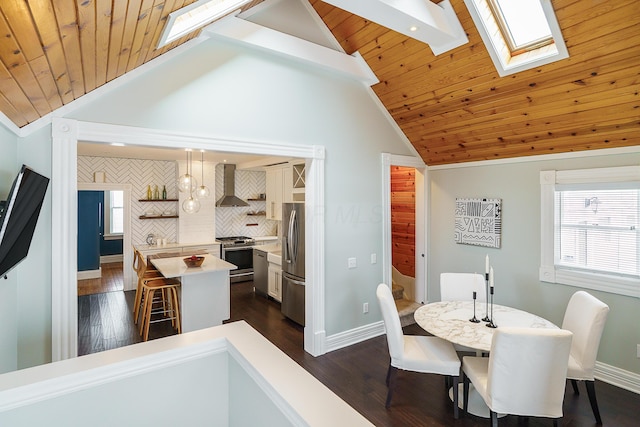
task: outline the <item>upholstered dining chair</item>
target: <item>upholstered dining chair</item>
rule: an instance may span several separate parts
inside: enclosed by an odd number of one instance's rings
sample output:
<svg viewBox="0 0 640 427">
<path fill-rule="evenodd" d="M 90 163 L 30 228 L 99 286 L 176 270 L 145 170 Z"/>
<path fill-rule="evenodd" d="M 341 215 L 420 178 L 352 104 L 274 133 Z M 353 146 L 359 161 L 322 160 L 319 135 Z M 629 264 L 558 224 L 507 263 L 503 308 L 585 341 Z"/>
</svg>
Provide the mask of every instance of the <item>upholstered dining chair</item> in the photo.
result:
<svg viewBox="0 0 640 427">
<path fill-rule="evenodd" d="M 595 363 L 600 341 L 609 310 L 607 305 L 590 294 L 584 291 L 578 291 L 572 295 L 567 306 L 561 328 L 572 331 L 574 335 L 572 343 L 568 366 L 567 377 L 571 382 L 575 394 L 579 394 L 577 381 L 584 381 L 592 410 L 597 423 L 602 424 L 596 397 L 594 375 Z"/>
<path fill-rule="evenodd" d="M 462 273 L 446 272 L 440 274 L 440 283 L 441 301 L 463 301 L 472 300 L 474 290 L 477 294 L 477 302 L 486 302 L 485 279 L 483 275 L 478 273 Z"/>
<path fill-rule="evenodd" d="M 453 378 L 454 418 L 459 418 L 458 399 L 458 389 L 460 366 L 460 361 L 451 343 L 438 337 L 428 336 L 422 336 L 404 335 L 401 326 L 400 320 L 390 288 L 387 284 L 382 283 L 378 285 L 376 294 L 382 313 L 385 327 L 390 358 L 390 363 L 386 379 L 388 391 L 385 407 L 389 408 L 399 369 L 400 370 L 445 375 Z"/>
<path fill-rule="evenodd" d="M 446 272 L 440 274 L 440 283 L 441 301 L 469 301 L 473 299 L 473 292 L 476 291 L 476 301 L 483 304 L 477 306 L 477 313 L 484 313 L 486 298 L 485 277 L 478 273 L 468 273 Z M 456 351 L 463 352 L 475 352 L 479 357 L 480 353 L 475 349 L 457 344 L 453 344 Z"/>
<path fill-rule="evenodd" d="M 554 418 L 554 427 L 561 416 L 566 382 L 566 375 L 572 336 L 572 332 L 561 329 L 529 328 L 519 328 L 499 327 L 494 333 L 489 357 L 464 356 L 462 364 L 463 378 L 463 407 L 466 412 L 468 406 L 469 380 L 490 409 L 491 426 L 498 427 L 498 413 L 515 415 L 527 417 L 532 416 Z"/>
</svg>

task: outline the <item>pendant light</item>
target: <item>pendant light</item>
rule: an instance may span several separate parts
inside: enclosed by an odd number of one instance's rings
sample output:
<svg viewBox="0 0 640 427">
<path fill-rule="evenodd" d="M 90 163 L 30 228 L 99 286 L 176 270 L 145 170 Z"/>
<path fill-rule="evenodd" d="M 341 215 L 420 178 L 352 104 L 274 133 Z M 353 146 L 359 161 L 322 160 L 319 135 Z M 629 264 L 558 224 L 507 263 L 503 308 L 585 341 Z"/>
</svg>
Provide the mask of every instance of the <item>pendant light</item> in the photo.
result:
<svg viewBox="0 0 640 427">
<path fill-rule="evenodd" d="M 204 179 L 203 175 L 204 173 L 204 169 L 203 160 L 204 150 L 201 150 L 201 185 L 197 188 L 196 193 L 196 195 L 200 198 L 204 197 L 208 197 L 210 195 L 210 191 L 208 187 L 204 185 Z"/>
<path fill-rule="evenodd" d="M 201 205 L 198 199 L 193 197 L 193 196 L 192 192 L 189 197 L 184 201 L 182 205 L 183 209 L 186 213 L 195 213 L 199 211 Z"/>
<path fill-rule="evenodd" d="M 178 181 L 178 189 L 183 192 L 189 191 L 189 197 L 183 202 L 182 207 L 185 213 L 195 213 L 199 211 L 200 207 L 200 203 L 198 199 L 193 197 L 193 192 L 197 185 L 196 179 L 192 176 L 192 157 L 191 150 L 187 150 L 187 169 L 186 174 L 181 176 Z"/>
<path fill-rule="evenodd" d="M 187 148 L 187 160 L 186 167 L 187 169 L 185 174 L 179 177 L 177 184 L 178 190 L 181 192 L 187 192 L 191 193 L 197 186 L 197 182 L 195 178 L 192 174 L 191 150 Z"/>
</svg>

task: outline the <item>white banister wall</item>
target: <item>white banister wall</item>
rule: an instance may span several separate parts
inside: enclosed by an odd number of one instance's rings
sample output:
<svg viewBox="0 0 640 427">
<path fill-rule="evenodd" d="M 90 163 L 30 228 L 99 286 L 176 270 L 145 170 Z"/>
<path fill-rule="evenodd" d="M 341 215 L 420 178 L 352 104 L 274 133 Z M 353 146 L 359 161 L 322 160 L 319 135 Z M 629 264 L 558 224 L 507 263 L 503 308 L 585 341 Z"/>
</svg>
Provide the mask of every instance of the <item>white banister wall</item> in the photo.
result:
<svg viewBox="0 0 640 427">
<path fill-rule="evenodd" d="M 266 426 L 329 425 L 372 426 L 367 420 L 247 324 L 242 321 L 224 325 L 8 373 L 0 376 L 0 425 L 63 425 L 67 426 L 166 425 Z"/>
</svg>

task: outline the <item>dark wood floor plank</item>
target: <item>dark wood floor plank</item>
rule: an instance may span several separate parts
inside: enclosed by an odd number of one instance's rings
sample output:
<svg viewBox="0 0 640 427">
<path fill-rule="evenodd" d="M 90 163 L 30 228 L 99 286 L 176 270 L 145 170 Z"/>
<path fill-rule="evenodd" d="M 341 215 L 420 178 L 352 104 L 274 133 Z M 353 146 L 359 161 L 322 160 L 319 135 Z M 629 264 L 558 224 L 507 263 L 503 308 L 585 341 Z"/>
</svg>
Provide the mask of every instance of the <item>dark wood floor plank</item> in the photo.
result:
<svg viewBox="0 0 640 427">
<path fill-rule="evenodd" d="M 231 321 L 244 320 L 364 416 L 377 426 L 433 426 L 486 427 L 488 420 L 464 414 L 458 421 L 453 419 L 452 408 L 441 376 L 400 371 L 398 384 L 390 409 L 384 407 L 387 390 L 385 380 L 389 359 L 386 339 L 383 335 L 315 358 L 303 351 L 303 329 L 285 318 L 280 312 L 280 303 L 254 294 L 252 282 L 231 284 Z M 605 426 L 624 427 L 636 427 L 640 396 L 596 380 L 596 387 L 600 409 Z M 570 385 L 566 390 L 562 425 L 568 427 L 594 427 L 595 423 L 584 388 L 581 384 L 581 395 L 575 396 Z M 118 317 L 122 323 L 129 319 L 130 325 L 121 325 L 122 330 L 129 330 L 129 339 L 119 339 L 127 334 L 119 331 L 116 346 L 127 345 L 142 341 L 133 324 L 132 308 L 134 291 L 119 292 L 127 306 L 120 305 L 119 296 L 113 295 L 108 299 L 112 317 Z M 79 331 L 92 330 L 91 344 L 85 344 L 79 335 L 79 354 L 90 347 L 91 352 L 100 351 L 112 343 L 95 342 L 95 334 L 103 334 L 99 327 L 90 327 L 85 324 L 103 316 L 86 313 L 88 306 L 90 310 L 100 309 L 100 304 L 85 301 L 92 296 L 78 297 Z M 152 325 L 150 338 L 154 339 L 176 333 L 170 326 L 170 321 Z M 500 427 L 513 427 L 523 425 L 522 421 L 512 415 L 500 419 Z M 550 419 L 531 418 L 523 424 L 531 427 L 552 426 Z M 414 324 L 403 329 L 406 334 L 427 335 L 420 327 Z M 124 314 L 117 314 L 118 307 L 125 310 Z"/>
</svg>

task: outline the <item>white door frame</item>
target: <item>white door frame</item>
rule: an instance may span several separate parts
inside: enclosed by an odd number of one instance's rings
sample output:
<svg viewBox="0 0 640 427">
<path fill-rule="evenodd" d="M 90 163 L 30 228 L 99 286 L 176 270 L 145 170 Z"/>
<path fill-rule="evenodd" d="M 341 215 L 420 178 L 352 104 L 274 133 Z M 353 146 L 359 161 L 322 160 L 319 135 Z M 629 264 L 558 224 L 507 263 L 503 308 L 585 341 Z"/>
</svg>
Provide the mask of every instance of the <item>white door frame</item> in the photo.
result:
<svg viewBox="0 0 640 427">
<path fill-rule="evenodd" d="M 396 155 L 382 152 L 383 206 L 383 278 L 387 284 L 392 284 L 392 255 L 391 212 L 391 166 L 413 167 L 416 171 L 415 182 L 415 214 L 416 218 L 415 241 L 415 298 L 417 302 L 427 303 L 427 286 L 426 279 L 427 275 L 426 230 L 426 224 L 427 200 L 425 186 L 427 171 L 427 167 L 419 157 Z"/>
<path fill-rule="evenodd" d="M 132 145 L 169 148 L 186 148 L 252 154 L 306 158 L 306 228 L 306 287 L 304 343 L 304 350 L 316 357 L 326 352 L 324 284 L 324 193 L 325 147 L 316 145 L 310 146 L 260 141 L 233 141 L 163 130 L 141 128 L 79 121 L 63 118 L 53 118 L 52 125 L 52 296 L 52 360 L 57 361 L 77 356 L 77 160 L 77 141 L 97 143 L 122 143 Z"/>
<path fill-rule="evenodd" d="M 126 267 L 132 264 L 132 260 L 133 252 L 131 242 L 131 216 L 130 212 L 132 187 L 130 184 L 110 183 L 94 183 L 78 182 L 78 191 L 105 191 L 116 190 L 123 191 L 124 195 L 124 202 L 123 213 L 124 217 L 123 232 L 123 282 L 124 290 L 130 290 L 135 289 L 132 274 L 132 269 Z"/>
</svg>

